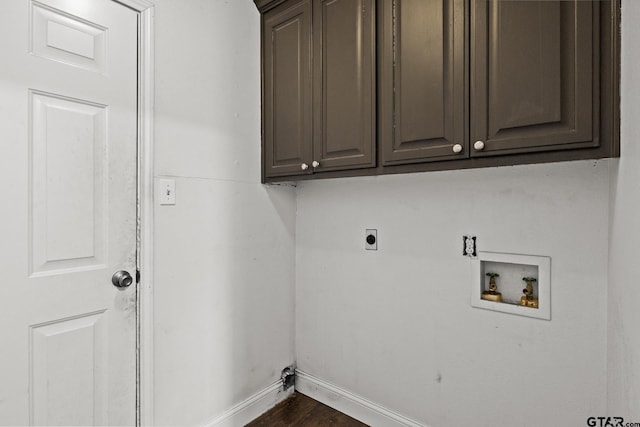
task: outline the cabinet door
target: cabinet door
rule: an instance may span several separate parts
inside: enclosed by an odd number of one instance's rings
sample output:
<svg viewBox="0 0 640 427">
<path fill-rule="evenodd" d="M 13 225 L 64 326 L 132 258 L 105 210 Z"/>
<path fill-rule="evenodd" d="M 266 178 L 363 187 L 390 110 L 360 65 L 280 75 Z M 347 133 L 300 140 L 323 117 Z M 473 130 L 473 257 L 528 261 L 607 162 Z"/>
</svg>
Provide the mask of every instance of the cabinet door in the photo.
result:
<svg viewBox="0 0 640 427">
<path fill-rule="evenodd" d="M 312 106 L 311 5 L 310 0 L 287 2 L 266 13 L 263 17 L 263 169 L 266 177 L 302 174 L 307 173 L 300 165 L 309 163 L 312 156 Z"/>
<path fill-rule="evenodd" d="M 375 166 L 375 104 L 376 100 L 375 75 L 375 17 L 374 0 L 314 0 L 314 158 L 319 164 L 316 171 L 370 167 Z"/>
<path fill-rule="evenodd" d="M 398 0 L 382 2 L 383 6 L 379 29 L 381 38 L 380 59 L 380 140 L 383 165 L 387 165 L 437 160 L 455 159 L 468 156 L 465 96 L 466 69 L 465 64 L 465 19 L 464 0 Z"/>
<path fill-rule="evenodd" d="M 554 150 L 598 146 L 599 112 L 599 2 L 577 0 L 537 1 L 503 0 L 473 0 L 472 4 L 471 27 L 472 38 L 471 55 L 471 141 L 478 149 L 472 148 L 472 156 Z"/>
</svg>

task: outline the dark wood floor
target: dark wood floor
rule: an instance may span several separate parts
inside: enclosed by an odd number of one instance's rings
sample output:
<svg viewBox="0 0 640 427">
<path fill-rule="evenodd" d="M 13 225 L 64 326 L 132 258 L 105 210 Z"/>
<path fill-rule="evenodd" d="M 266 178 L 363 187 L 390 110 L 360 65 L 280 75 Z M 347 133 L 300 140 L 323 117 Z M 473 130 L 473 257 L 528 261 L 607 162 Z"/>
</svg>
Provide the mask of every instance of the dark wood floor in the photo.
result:
<svg viewBox="0 0 640 427">
<path fill-rule="evenodd" d="M 350 427 L 366 427 L 368 426 L 346 415 L 308 397 L 299 393 L 294 393 L 291 397 L 281 403 L 257 419 L 248 424 L 244 427 L 286 427 L 290 426 L 303 427 L 316 427 L 327 426 Z"/>
</svg>

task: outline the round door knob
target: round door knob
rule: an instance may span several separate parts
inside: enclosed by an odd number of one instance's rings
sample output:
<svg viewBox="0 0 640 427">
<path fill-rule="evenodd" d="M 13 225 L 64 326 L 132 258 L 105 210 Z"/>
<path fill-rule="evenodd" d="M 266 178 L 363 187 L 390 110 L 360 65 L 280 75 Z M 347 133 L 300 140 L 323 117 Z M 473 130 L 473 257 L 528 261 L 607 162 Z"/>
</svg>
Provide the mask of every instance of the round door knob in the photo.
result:
<svg viewBox="0 0 640 427">
<path fill-rule="evenodd" d="M 462 145 L 458 144 L 454 144 L 452 148 L 454 153 L 458 153 L 462 152 L 463 148 Z"/>
<path fill-rule="evenodd" d="M 133 278 L 127 271 L 121 270 L 113 274 L 112 279 L 112 284 L 119 288 L 128 288 L 133 282 Z"/>
<path fill-rule="evenodd" d="M 485 144 L 484 142 L 479 140 L 474 143 L 474 149 L 478 151 L 484 150 Z"/>
<path fill-rule="evenodd" d="M 320 164 L 319 162 L 314 160 L 312 163 L 312 167 L 315 168 L 317 168 Z"/>
<path fill-rule="evenodd" d="M 309 167 L 309 165 L 305 163 L 302 163 L 301 166 L 301 168 L 303 171 L 308 169 Z"/>
</svg>

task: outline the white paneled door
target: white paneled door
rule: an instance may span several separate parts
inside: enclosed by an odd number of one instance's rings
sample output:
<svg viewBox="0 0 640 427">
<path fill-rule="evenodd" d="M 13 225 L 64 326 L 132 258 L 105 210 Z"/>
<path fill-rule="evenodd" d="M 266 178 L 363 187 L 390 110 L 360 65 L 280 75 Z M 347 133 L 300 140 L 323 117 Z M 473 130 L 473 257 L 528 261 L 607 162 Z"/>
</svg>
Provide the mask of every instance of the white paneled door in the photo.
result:
<svg viewBox="0 0 640 427">
<path fill-rule="evenodd" d="M 137 13 L 111 0 L 1 0 L 0 9 L 0 425 L 133 425 L 136 419 L 136 317 L 137 77 Z M 118 288 L 112 282 L 112 275 L 122 269 L 120 285 L 128 285 L 127 274 L 133 277 L 131 286 Z"/>
</svg>

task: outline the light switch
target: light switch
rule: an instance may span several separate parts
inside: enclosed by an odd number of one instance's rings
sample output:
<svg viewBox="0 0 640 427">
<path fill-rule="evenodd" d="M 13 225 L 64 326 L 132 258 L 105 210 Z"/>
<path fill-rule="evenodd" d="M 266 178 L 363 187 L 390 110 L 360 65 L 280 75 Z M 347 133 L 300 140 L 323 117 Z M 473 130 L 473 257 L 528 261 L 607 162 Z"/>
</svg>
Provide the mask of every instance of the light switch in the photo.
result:
<svg viewBox="0 0 640 427">
<path fill-rule="evenodd" d="M 159 179 L 159 187 L 160 195 L 159 199 L 160 201 L 160 205 L 176 205 L 175 186 L 175 179 Z"/>
</svg>

